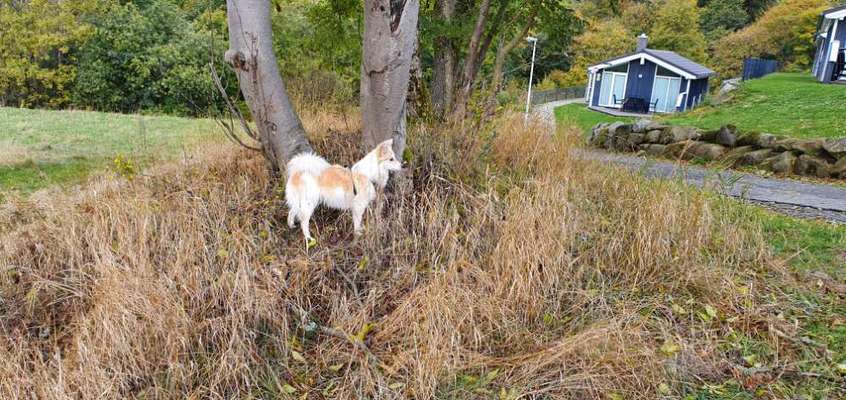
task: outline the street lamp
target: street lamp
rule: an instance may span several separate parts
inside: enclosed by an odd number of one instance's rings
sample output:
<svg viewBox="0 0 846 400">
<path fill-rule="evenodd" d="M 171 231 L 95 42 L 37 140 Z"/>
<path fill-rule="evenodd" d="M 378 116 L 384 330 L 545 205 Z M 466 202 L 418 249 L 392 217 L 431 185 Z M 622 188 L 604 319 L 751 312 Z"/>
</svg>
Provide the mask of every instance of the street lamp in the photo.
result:
<svg viewBox="0 0 846 400">
<path fill-rule="evenodd" d="M 530 71 L 530 75 L 528 85 L 528 90 L 525 115 L 523 121 L 527 121 L 528 119 L 530 108 L 532 92 L 532 85 L 534 65 L 535 58 L 536 52 L 537 38 L 530 36 L 525 39 L 533 45 L 532 56 Z"/>
</svg>

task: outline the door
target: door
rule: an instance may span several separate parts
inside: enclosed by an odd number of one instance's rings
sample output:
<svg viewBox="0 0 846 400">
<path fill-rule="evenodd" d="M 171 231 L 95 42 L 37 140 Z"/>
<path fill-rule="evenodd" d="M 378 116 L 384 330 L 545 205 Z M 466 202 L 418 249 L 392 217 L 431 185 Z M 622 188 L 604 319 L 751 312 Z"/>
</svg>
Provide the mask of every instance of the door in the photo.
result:
<svg viewBox="0 0 846 400">
<path fill-rule="evenodd" d="M 619 101 L 625 98 L 625 93 L 627 74 L 618 72 L 611 72 L 605 71 L 602 75 L 602 81 L 600 90 L 599 106 L 620 108 L 622 105 L 614 103 L 614 97 Z"/>
<path fill-rule="evenodd" d="M 655 111 L 666 113 L 675 111 L 675 106 L 681 84 L 681 79 L 677 78 L 661 76 L 656 76 L 653 86 L 651 98 L 650 100 L 651 104 L 656 104 Z"/>
</svg>

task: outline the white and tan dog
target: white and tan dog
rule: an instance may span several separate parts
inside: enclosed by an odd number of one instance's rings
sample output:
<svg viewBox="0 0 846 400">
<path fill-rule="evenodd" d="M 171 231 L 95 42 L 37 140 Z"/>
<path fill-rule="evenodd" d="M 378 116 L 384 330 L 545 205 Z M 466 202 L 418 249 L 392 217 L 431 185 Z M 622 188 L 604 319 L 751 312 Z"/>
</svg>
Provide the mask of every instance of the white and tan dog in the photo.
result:
<svg viewBox="0 0 846 400">
<path fill-rule="evenodd" d="M 393 139 L 381 143 L 350 169 L 337 165 L 330 165 L 323 157 L 310 153 L 300 154 L 291 159 L 287 166 L 288 173 L 285 192 L 286 202 L 289 208 L 288 225 L 293 228 L 298 219 L 307 243 L 311 243 L 313 239 L 310 234 L 309 221 L 314 210 L 320 203 L 337 210 L 350 210 L 352 214 L 355 234 L 360 234 L 363 215 L 370 203 L 376 196 L 375 184 L 381 191 L 386 185 L 391 171 L 399 171 L 402 167 L 392 148 Z"/>
</svg>

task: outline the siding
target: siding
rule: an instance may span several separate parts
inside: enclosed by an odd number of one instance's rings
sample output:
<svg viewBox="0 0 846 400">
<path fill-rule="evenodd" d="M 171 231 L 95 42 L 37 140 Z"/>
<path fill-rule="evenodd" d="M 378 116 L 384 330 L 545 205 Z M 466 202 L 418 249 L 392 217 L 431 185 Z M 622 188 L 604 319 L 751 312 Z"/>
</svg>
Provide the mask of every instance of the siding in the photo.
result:
<svg viewBox="0 0 846 400">
<path fill-rule="evenodd" d="M 694 104 L 698 97 L 700 104 L 707 94 L 708 90 L 708 78 L 703 78 L 705 79 L 700 79 L 691 81 L 691 85 L 690 92 L 685 101 L 688 109 L 692 109 L 695 105 Z"/>
<path fill-rule="evenodd" d="M 831 76 L 835 67 L 835 63 L 829 61 L 829 57 L 830 51 L 829 47 L 830 39 L 834 25 L 833 23 L 828 32 L 828 36 L 824 41 L 823 50 L 823 57 L 821 60 L 822 64 L 820 70 L 821 76 L 817 76 L 818 80 L 825 83 L 829 83 L 831 80 Z M 835 40 L 839 40 L 841 48 L 846 47 L 846 19 L 841 19 L 838 25 Z"/>
<path fill-rule="evenodd" d="M 597 76 L 595 76 L 594 85 L 594 89 L 592 94 L 592 98 L 590 102 L 590 105 L 594 106 L 598 105 L 599 96 L 600 96 L 601 81 L 597 79 L 596 80 Z M 602 70 L 598 71 L 596 75 L 601 75 L 602 71 L 600 71 Z"/>
<path fill-rule="evenodd" d="M 648 60 L 642 66 L 639 59 L 629 62 L 629 71 L 626 90 L 626 97 L 637 97 L 645 99 L 649 101 L 651 94 L 655 75 L 656 65 Z M 641 75 L 640 79 L 637 75 Z"/>
</svg>

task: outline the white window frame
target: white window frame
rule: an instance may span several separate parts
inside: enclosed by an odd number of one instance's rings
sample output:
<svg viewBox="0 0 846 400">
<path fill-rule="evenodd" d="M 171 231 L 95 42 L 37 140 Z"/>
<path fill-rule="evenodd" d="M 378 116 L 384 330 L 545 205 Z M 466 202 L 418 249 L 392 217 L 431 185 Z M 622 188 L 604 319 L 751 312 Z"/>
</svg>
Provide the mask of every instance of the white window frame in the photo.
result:
<svg viewBox="0 0 846 400">
<path fill-rule="evenodd" d="M 606 71 L 611 75 L 611 89 L 612 93 L 608 100 L 612 103 L 610 104 L 602 104 L 602 91 L 600 87 L 600 95 L 598 101 L 598 105 L 602 107 L 615 108 L 620 109 L 622 106 L 622 104 L 613 104 L 613 90 L 614 86 L 613 83 L 616 79 L 618 75 L 624 75 L 624 80 L 623 87 L 624 91 L 623 95 L 625 99 L 625 94 L 627 86 L 628 80 L 628 75 L 630 71 L 630 64 L 626 63 L 626 72 Z M 604 85 L 607 80 L 603 78 L 599 81 Z M 603 74 L 606 72 L 605 70 L 602 70 L 598 73 Z"/>
<path fill-rule="evenodd" d="M 653 85 L 652 90 L 650 93 L 650 97 L 649 102 L 651 106 L 653 94 L 655 90 L 655 86 L 659 77 L 664 78 L 671 80 L 679 80 L 679 91 L 681 88 L 681 83 L 682 77 L 675 77 L 663 75 L 658 75 L 658 69 L 656 66 L 653 81 Z M 655 113 L 671 113 L 675 112 L 676 107 L 675 106 L 678 100 L 678 93 L 673 99 L 672 103 L 674 106 L 672 111 L 659 111 L 656 104 Z M 668 84 L 666 93 L 666 104 L 670 103 L 669 89 L 671 85 Z M 690 80 L 687 81 L 690 82 Z"/>
</svg>

